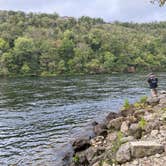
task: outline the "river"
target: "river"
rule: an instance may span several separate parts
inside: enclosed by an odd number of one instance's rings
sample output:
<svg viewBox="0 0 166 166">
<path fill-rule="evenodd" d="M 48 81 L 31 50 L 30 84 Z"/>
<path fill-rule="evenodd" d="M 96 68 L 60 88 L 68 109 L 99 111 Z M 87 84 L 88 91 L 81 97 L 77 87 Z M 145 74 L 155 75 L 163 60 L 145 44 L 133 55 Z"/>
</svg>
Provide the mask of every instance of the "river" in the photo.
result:
<svg viewBox="0 0 166 166">
<path fill-rule="evenodd" d="M 148 95 L 150 91 L 146 82 L 145 74 L 116 74 L 114 75 L 102 75 L 80 76 L 75 76 L 43 78 L 1 78 L 0 81 L 0 165 L 4 166 L 15 164 L 19 166 L 34 165 L 34 166 L 38 165 L 55 166 L 57 165 L 61 149 L 69 141 L 83 132 L 90 123 L 95 120 L 100 121 L 107 115 L 109 111 L 117 111 L 123 104 L 125 99 L 128 99 L 132 103 L 140 98 L 141 96 Z M 159 83 L 159 89 L 165 89 L 166 73 L 158 73 Z"/>
</svg>

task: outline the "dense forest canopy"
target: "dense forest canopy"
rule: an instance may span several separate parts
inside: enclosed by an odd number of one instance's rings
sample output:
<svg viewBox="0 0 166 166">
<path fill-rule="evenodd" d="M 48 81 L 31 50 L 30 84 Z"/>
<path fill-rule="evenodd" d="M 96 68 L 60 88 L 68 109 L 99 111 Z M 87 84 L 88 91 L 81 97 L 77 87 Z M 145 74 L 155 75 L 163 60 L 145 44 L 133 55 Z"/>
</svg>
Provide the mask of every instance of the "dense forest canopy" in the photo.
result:
<svg viewBox="0 0 166 166">
<path fill-rule="evenodd" d="M 119 22 L 109 23 L 104 22 L 101 18 L 92 18 L 85 16 L 78 19 L 71 17 L 61 17 L 56 13 L 52 14 L 38 13 L 29 13 L 9 11 L 0 11 L 0 75 L 54 75 L 58 74 L 93 73 L 102 73 L 123 72 L 127 71 L 130 66 L 134 67 L 137 71 L 154 70 L 161 71 L 165 69 L 166 65 L 166 22 L 162 22 L 144 23 L 140 24 L 136 23 L 123 23 Z"/>
</svg>

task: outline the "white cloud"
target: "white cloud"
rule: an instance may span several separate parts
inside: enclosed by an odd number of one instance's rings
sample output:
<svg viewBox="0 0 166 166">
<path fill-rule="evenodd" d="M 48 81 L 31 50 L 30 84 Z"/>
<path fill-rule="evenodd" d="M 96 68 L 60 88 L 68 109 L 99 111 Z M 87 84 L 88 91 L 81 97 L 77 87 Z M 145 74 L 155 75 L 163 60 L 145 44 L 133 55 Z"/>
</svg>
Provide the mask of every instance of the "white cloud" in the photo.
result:
<svg viewBox="0 0 166 166">
<path fill-rule="evenodd" d="M 158 5 L 154 5 L 150 4 L 149 0 L 0 0 L 0 9 L 3 10 L 20 10 L 28 12 L 32 11 L 33 12 L 46 12 L 51 13 L 56 12 L 61 15 L 64 16 L 64 15 L 69 16 L 79 17 L 83 15 L 87 15 L 93 17 L 99 17 L 103 18 L 107 21 L 112 21 L 116 20 L 123 21 L 146 22 L 147 21 L 166 20 L 166 16 L 165 11 L 166 11 L 166 7 L 158 7 Z"/>
</svg>

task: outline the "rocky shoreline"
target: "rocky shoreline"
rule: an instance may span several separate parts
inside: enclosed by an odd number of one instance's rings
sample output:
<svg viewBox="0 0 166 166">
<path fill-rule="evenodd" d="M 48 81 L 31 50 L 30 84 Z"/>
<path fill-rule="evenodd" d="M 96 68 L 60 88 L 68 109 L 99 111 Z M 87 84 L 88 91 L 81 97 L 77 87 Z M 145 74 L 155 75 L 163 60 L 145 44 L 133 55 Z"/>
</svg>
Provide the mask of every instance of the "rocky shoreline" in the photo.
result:
<svg viewBox="0 0 166 166">
<path fill-rule="evenodd" d="M 123 107 L 119 113 L 111 112 L 109 114 L 105 119 L 103 123 L 99 124 L 97 122 L 93 122 L 95 137 L 84 137 L 76 139 L 72 143 L 73 153 L 67 153 L 63 159 L 63 166 L 164 166 L 166 161 L 166 91 L 162 91 L 157 98 L 148 98 L 144 97 L 134 104 L 130 104 L 126 101 Z"/>
</svg>

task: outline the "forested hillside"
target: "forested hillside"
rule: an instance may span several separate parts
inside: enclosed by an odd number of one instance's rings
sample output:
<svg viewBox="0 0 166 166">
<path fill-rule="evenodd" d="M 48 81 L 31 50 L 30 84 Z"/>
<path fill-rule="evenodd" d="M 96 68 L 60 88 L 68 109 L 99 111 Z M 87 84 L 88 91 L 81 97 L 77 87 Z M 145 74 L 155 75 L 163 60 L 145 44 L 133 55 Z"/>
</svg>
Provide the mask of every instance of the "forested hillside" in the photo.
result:
<svg viewBox="0 0 166 166">
<path fill-rule="evenodd" d="M 70 17 L 61 17 L 57 14 L 29 13 L 9 11 L 0 11 L 0 75 L 46 75 L 88 73 L 88 74 L 99 73 L 126 72 L 131 65 L 138 71 L 149 71 L 153 70 L 158 71 L 163 71 L 166 66 L 166 22 L 158 22 L 143 24 L 113 22 L 115 23 L 107 23 L 99 18 L 82 17 L 78 19 Z"/>
</svg>

